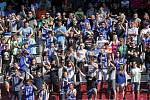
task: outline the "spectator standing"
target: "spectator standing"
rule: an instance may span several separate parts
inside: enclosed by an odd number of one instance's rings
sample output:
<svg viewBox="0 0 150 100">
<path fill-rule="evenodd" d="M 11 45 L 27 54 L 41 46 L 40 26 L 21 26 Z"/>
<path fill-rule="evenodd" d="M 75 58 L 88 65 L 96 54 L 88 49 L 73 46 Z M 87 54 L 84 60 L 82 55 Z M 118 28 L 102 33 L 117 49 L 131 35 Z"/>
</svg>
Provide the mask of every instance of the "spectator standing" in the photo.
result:
<svg viewBox="0 0 150 100">
<path fill-rule="evenodd" d="M 67 64 L 64 68 L 64 70 L 66 70 L 68 74 L 68 79 L 71 81 L 73 81 L 75 71 L 74 67 L 75 67 L 72 61 L 68 60 L 70 61 L 67 61 Z"/>
<path fill-rule="evenodd" d="M 95 11 L 96 11 L 92 4 L 90 3 L 88 4 L 89 8 L 87 11 L 87 13 L 86 13 L 89 18 L 91 15 L 95 15 Z"/>
<path fill-rule="evenodd" d="M 118 48 L 118 49 L 120 53 L 121 57 L 125 57 L 126 59 L 127 49 L 127 45 L 125 43 L 123 38 L 120 38 L 120 44 Z"/>
<path fill-rule="evenodd" d="M 43 86 L 44 80 L 42 74 L 40 71 L 37 71 L 36 74 L 33 79 L 33 82 L 36 87 L 38 92 L 42 89 L 42 84 Z"/>
<path fill-rule="evenodd" d="M 42 88 L 39 93 L 39 97 L 38 100 L 49 100 L 49 93 L 47 84 L 43 83 Z"/>
<path fill-rule="evenodd" d="M 55 27 L 56 36 L 58 45 L 60 46 L 58 47 L 64 50 L 65 48 L 66 34 L 67 31 L 65 26 L 62 25 L 62 21 L 58 21 L 58 27 Z"/>
<path fill-rule="evenodd" d="M 23 79 L 24 81 L 25 74 L 20 68 L 18 64 L 19 63 L 14 63 L 14 73 L 12 70 L 10 76 L 9 75 L 7 79 L 10 80 L 11 78 L 12 82 L 12 94 L 13 92 L 12 96 L 12 100 L 17 100 L 15 99 L 22 100 L 22 89 L 21 88 L 23 84 Z M 5 83 L 8 84 L 10 83 Z"/>
<path fill-rule="evenodd" d="M 9 45 L 7 44 L 5 49 L 1 51 L 3 52 L 1 52 L 2 58 L 2 73 L 5 74 L 9 71 L 10 65 L 12 65 L 13 61 L 13 57 L 12 52 L 9 48 Z"/>
<path fill-rule="evenodd" d="M 27 41 L 27 36 L 31 37 L 33 34 L 33 29 L 29 26 L 29 22 L 27 21 L 25 22 L 24 23 L 24 28 L 23 26 L 20 30 L 20 33 L 22 37 L 23 40 L 22 41 L 23 43 Z"/>
<path fill-rule="evenodd" d="M 57 39 L 55 35 L 54 31 L 50 31 L 48 35 L 48 37 L 46 41 L 46 47 L 49 47 L 52 43 L 55 44 L 57 43 Z"/>
<path fill-rule="evenodd" d="M 26 83 L 23 85 L 22 89 L 24 90 L 25 94 L 25 95 L 24 99 L 27 100 L 34 100 L 35 98 L 34 91 L 38 89 L 33 85 L 32 80 L 33 79 L 28 79 L 27 81 L 26 79 Z"/>
<path fill-rule="evenodd" d="M 149 47 L 147 47 L 145 54 L 145 62 L 146 70 L 150 69 L 150 50 L 149 46 L 150 48 L 150 44 L 148 45 Z"/>
<path fill-rule="evenodd" d="M 104 81 L 108 80 L 108 73 L 107 75 L 108 71 L 108 53 L 107 53 L 105 49 L 104 51 L 104 46 L 101 50 L 101 51 L 98 57 L 101 69 L 102 69 L 101 72 L 102 70 L 103 79 Z"/>
<path fill-rule="evenodd" d="M 60 96 L 61 100 L 65 99 L 65 96 L 68 90 L 70 81 L 69 80 L 67 71 L 64 71 L 63 73 L 63 77 L 61 85 Z"/>
<path fill-rule="evenodd" d="M 28 38 L 27 42 L 29 46 L 28 47 L 29 50 L 31 55 L 33 55 L 37 54 L 36 49 L 36 42 L 34 38 L 32 37 L 34 36 L 30 37 L 29 36 L 28 34 L 27 38 Z"/>
<path fill-rule="evenodd" d="M 105 22 L 101 22 L 98 29 L 99 34 L 99 38 L 101 34 L 102 36 L 102 38 L 106 40 L 107 40 L 109 35 L 108 32 L 109 31 L 106 23 Z"/>
<path fill-rule="evenodd" d="M 113 35 L 113 41 L 108 45 L 111 45 L 112 49 L 112 59 L 114 60 L 116 55 L 117 49 L 118 51 L 119 41 L 117 35 Z"/>
<path fill-rule="evenodd" d="M 71 83 L 69 84 L 69 88 L 66 94 L 67 96 L 67 100 L 76 100 L 77 91 L 74 87 L 74 85 L 75 84 Z"/>
<path fill-rule="evenodd" d="M 114 95 L 113 99 L 116 99 L 116 68 L 114 64 L 113 64 L 111 60 L 107 61 L 109 62 L 109 76 L 108 85 L 109 83 L 108 88 L 110 92 L 113 91 Z M 111 94 L 112 94 L 112 93 L 111 92 Z"/>
<path fill-rule="evenodd" d="M 37 63 L 36 58 L 32 58 L 31 61 L 30 66 L 29 64 L 30 73 L 34 76 L 35 76 L 37 71 L 40 71 L 41 73 L 41 68 L 40 67 Z"/>
<path fill-rule="evenodd" d="M 123 96 L 123 98 L 125 98 L 125 86 L 127 85 L 127 72 L 126 72 L 126 68 L 125 67 L 126 65 L 124 65 L 122 64 L 122 65 L 120 65 L 120 68 L 119 71 L 118 70 L 116 75 L 116 83 L 117 83 L 117 93 L 119 93 L 119 91 L 122 91 L 122 96 Z M 118 94 L 118 95 L 120 95 Z"/>
<path fill-rule="evenodd" d="M 129 21 L 131 22 L 135 22 L 136 26 L 136 27 L 140 27 L 141 20 L 138 16 L 138 13 L 135 12 L 133 15 L 133 18 Z"/>
<path fill-rule="evenodd" d="M 141 78 L 141 71 L 142 73 L 141 67 L 140 69 L 136 62 L 133 62 L 133 68 L 131 70 L 131 78 L 132 88 L 133 92 L 132 90 L 133 98 L 134 99 L 138 99 L 139 97 L 140 84 Z M 137 95 L 136 96 L 136 94 L 137 94 Z"/>
<path fill-rule="evenodd" d="M 20 49 L 21 49 L 21 43 L 20 43 L 17 35 L 14 35 L 12 36 L 11 47 L 14 59 L 14 62 L 18 62 L 19 57 L 18 57 Z"/>
<path fill-rule="evenodd" d="M 94 55 L 92 53 L 90 56 L 90 62 L 88 63 L 87 70 L 86 81 L 87 79 L 87 91 L 88 99 L 91 99 L 93 94 L 94 95 L 95 100 L 97 96 L 96 81 L 97 77 L 97 73 L 98 69 L 97 71 L 98 67 L 98 65 L 99 64 L 95 63 L 94 59 Z"/>
<path fill-rule="evenodd" d="M 133 22 L 132 21 L 131 26 L 128 30 L 128 36 L 132 38 L 133 38 L 134 43 L 137 45 L 138 43 L 138 37 L 136 36 L 140 35 L 138 33 L 138 29 L 135 25 L 137 24 Z"/>
</svg>

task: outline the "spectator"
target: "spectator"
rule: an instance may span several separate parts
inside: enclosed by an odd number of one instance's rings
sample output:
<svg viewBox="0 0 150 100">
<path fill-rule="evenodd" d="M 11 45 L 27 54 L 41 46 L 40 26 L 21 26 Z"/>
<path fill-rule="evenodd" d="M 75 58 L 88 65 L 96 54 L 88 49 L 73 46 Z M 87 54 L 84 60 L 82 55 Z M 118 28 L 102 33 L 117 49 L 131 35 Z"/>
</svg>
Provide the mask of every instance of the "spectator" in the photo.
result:
<svg viewBox="0 0 150 100">
<path fill-rule="evenodd" d="M 132 91 L 133 95 L 133 99 L 139 98 L 137 97 L 135 97 L 135 93 L 136 91 L 138 97 L 139 95 L 140 86 L 141 74 L 142 70 L 140 69 L 136 62 L 133 62 L 133 68 L 131 70 L 131 77 L 132 87 L 133 93 Z"/>
<path fill-rule="evenodd" d="M 55 60 L 52 60 L 51 63 L 51 68 L 49 73 L 51 81 L 50 80 L 51 86 L 52 91 L 56 92 L 56 89 L 60 81 L 59 78 L 59 73 L 58 75 L 59 70 L 59 66 L 57 65 Z"/>
<path fill-rule="evenodd" d="M 15 13 L 13 13 L 9 16 L 12 16 L 7 20 L 9 23 L 9 32 L 12 32 L 12 34 L 16 32 L 17 32 L 17 21 Z"/>
<path fill-rule="evenodd" d="M 37 71 L 40 71 L 40 68 L 38 64 L 37 63 L 36 59 L 34 58 L 32 58 L 31 61 L 29 68 L 30 69 L 30 73 L 34 76 L 35 76 Z"/>
<path fill-rule="evenodd" d="M 19 14 L 22 18 L 26 18 L 27 16 L 26 12 L 27 8 L 26 9 L 25 5 L 21 5 L 20 7 L 21 9 Z"/>
<path fill-rule="evenodd" d="M 8 70 L 9 72 L 10 65 L 12 65 L 13 61 L 13 56 L 11 50 L 9 48 L 8 43 L 6 46 L 6 49 L 2 50 L 1 54 L 2 56 L 2 72 L 3 74 L 7 74 Z"/>
<path fill-rule="evenodd" d="M 74 84 L 72 83 L 70 83 L 69 88 L 66 95 L 67 95 L 67 100 L 76 100 L 77 91 L 74 87 Z"/>
<path fill-rule="evenodd" d="M 96 22 L 95 15 L 91 15 L 90 18 L 90 22 L 91 30 L 95 31 L 96 29 Z"/>
<path fill-rule="evenodd" d="M 9 75 L 7 78 L 9 81 L 11 78 L 12 82 L 12 86 L 13 88 L 12 89 L 13 93 L 12 91 L 13 95 L 12 96 L 12 100 L 15 100 L 17 97 L 18 100 L 22 100 L 22 91 L 21 86 L 23 85 L 23 81 L 25 76 L 25 74 L 20 68 L 18 64 L 19 63 L 14 63 L 14 71 L 11 71 L 10 77 Z M 8 83 L 6 82 L 6 84 L 10 84 Z"/>
<path fill-rule="evenodd" d="M 109 78 L 108 85 L 109 83 L 108 88 L 111 93 L 112 90 L 114 94 L 114 98 L 115 100 L 117 95 L 116 92 L 116 68 L 114 64 L 113 64 L 111 60 L 107 61 L 109 62 Z"/>
<path fill-rule="evenodd" d="M 22 41 L 23 43 L 26 42 L 27 38 L 27 36 L 31 37 L 33 34 L 33 29 L 29 26 L 29 22 L 27 21 L 25 22 L 24 23 L 24 28 L 23 26 L 20 30 L 20 33 L 23 39 Z"/>
<path fill-rule="evenodd" d="M 144 13 L 143 19 L 142 20 L 142 24 L 141 22 L 142 26 L 143 28 L 144 26 L 145 21 L 146 22 L 150 22 L 149 15 L 148 13 Z"/>
<path fill-rule="evenodd" d="M 77 17 L 77 19 L 81 19 L 84 14 L 83 10 L 81 9 L 83 8 L 78 8 L 78 9 L 75 13 L 75 14 Z"/>
<path fill-rule="evenodd" d="M 118 49 L 119 43 L 119 39 L 118 41 L 117 35 L 113 35 L 113 40 L 110 44 L 112 47 L 112 55 L 113 61 L 114 59 L 116 55 L 115 55 Z"/>
<path fill-rule="evenodd" d="M 86 75 L 87 83 L 87 91 L 88 99 L 91 99 L 92 97 L 92 95 L 93 93 L 96 100 L 97 94 L 96 83 L 97 71 L 98 67 L 97 63 L 94 62 L 94 55 L 91 54 L 90 57 L 90 61 L 88 66 L 87 67 L 87 77 Z"/>
<path fill-rule="evenodd" d="M 25 94 L 25 95 L 24 99 L 29 100 L 34 100 L 34 90 L 38 90 L 37 89 L 32 83 L 32 79 L 28 79 L 27 81 L 26 79 L 26 84 L 23 85 L 22 89 L 24 90 Z"/>
<path fill-rule="evenodd" d="M 44 80 L 41 72 L 39 71 L 38 71 L 34 74 L 36 74 L 33 79 L 33 82 L 36 87 L 38 92 L 40 92 L 40 90 L 41 90 L 43 86 L 42 86 L 44 82 Z"/>
<path fill-rule="evenodd" d="M 55 32 L 56 32 L 56 36 L 58 44 L 59 45 L 60 45 L 59 49 L 60 48 L 64 50 L 65 41 L 66 37 L 66 33 L 67 31 L 65 26 L 62 26 L 62 22 L 60 20 L 58 23 L 58 27 L 56 27 Z"/>
<path fill-rule="evenodd" d="M 107 75 L 108 69 L 108 53 L 103 49 L 105 48 L 102 48 L 98 58 L 99 58 L 100 63 L 99 61 L 100 65 L 100 66 L 102 70 L 101 71 L 103 76 L 103 80 L 106 80 L 104 81 L 108 80 L 108 73 Z"/>
<path fill-rule="evenodd" d="M 51 1 L 47 0 L 42 0 L 39 2 L 39 6 L 44 6 L 46 8 L 44 9 L 48 9 L 47 10 L 51 8 Z M 46 5 L 45 6 L 45 4 L 46 4 Z"/>
<path fill-rule="evenodd" d="M 107 40 L 109 35 L 108 32 L 107 24 L 105 22 L 101 22 L 99 28 L 98 27 L 99 36 L 102 35 L 102 38 L 106 40 Z"/>
<path fill-rule="evenodd" d="M 46 41 L 46 47 L 50 46 L 52 43 L 56 44 L 57 43 L 57 39 L 55 35 L 54 31 L 50 31 L 48 37 Z"/>
<path fill-rule="evenodd" d="M 80 99 L 81 92 L 83 92 L 81 88 L 79 88 L 80 93 L 75 93 L 76 90 L 74 85 L 78 87 L 79 84 L 84 86 L 84 82 L 87 83 L 87 91 L 88 99 L 92 99 L 92 95 L 94 95 L 96 99 L 102 99 L 104 98 L 96 98 L 99 92 L 104 92 L 103 91 L 99 91 L 101 87 L 100 83 L 108 83 L 108 90 L 112 90 L 110 94 L 114 93 L 113 98 L 117 99 L 118 88 L 123 91 L 123 97 L 125 97 L 125 87 L 127 82 L 127 72 L 131 73 L 132 79 L 128 81 L 134 85 L 137 86 L 135 90 L 141 91 L 138 89 L 140 82 L 140 76 L 137 82 L 132 80 L 141 75 L 140 71 L 136 72 L 135 77 L 133 74 L 136 67 L 143 71 L 142 73 L 148 74 L 149 64 L 149 49 L 150 41 L 149 15 L 144 12 L 148 12 L 145 8 L 143 11 L 142 17 L 139 9 L 131 16 L 132 9 L 128 5 L 130 0 L 122 0 L 119 4 L 119 1 L 113 0 L 108 3 L 108 0 L 82 0 L 74 2 L 75 0 L 71 1 L 65 0 L 64 2 L 60 0 L 39 0 L 29 0 L 23 1 L 11 0 L 11 2 L 1 0 L 0 7 L 0 28 L 0 62 L 2 58 L 2 72 L 0 78 L 4 76 L 6 90 L 9 98 L 11 93 L 14 98 L 20 99 L 20 93 L 21 89 L 14 90 L 15 86 L 13 81 L 14 77 L 16 73 L 16 67 L 14 70 L 11 64 L 17 62 L 17 72 L 22 79 L 19 78 L 20 81 L 15 83 L 22 84 L 27 80 L 28 81 L 25 86 L 25 90 L 30 88 L 31 90 L 22 93 L 24 94 L 26 99 L 48 99 L 57 94 L 60 93 L 60 99 Z M 37 93 L 33 90 L 34 84 L 37 88 Z M 12 93 L 10 91 L 10 86 L 14 87 Z M 3 98 L 3 88 L 2 90 L 2 99 L 5 99 L 5 95 Z M 29 93 L 32 92 L 30 97 L 26 97 Z M 18 6 L 14 8 L 13 4 Z M 49 87 L 45 86 L 45 82 Z M 118 87 L 114 87 L 116 83 Z M 74 8 L 70 9 L 71 5 Z M 29 79 L 32 78 L 33 82 Z M 76 4 L 77 2 L 82 4 Z M 145 66 L 147 70 L 144 70 Z M 81 9 L 81 5 L 83 5 Z"/>
<path fill-rule="evenodd" d="M 70 61 L 68 61 L 66 67 L 65 65 L 64 70 L 66 70 L 68 74 L 68 77 L 69 81 L 73 81 L 74 73 L 74 64 Z"/>
<path fill-rule="evenodd" d="M 84 49 L 84 44 L 82 42 L 80 45 L 80 49 L 77 51 L 78 53 L 79 60 L 82 62 L 86 60 L 86 55 L 87 51 L 88 50 Z"/>
<path fill-rule="evenodd" d="M 89 20 L 88 20 L 86 15 L 85 15 L 83 16 L 82 17 L 82 18 L 80 22 L 80 27 L 81 29 L 79 30 L 84 30 L 86 27 L 86 22 L 88 26 L 89 24 Z M 89 29 L 91 29 L 90 27 Z"/>
<path fill-rule="evenodd" d="M 29 50 L 31 55 L 33 55 L 37 54 L 36 49 L 36 42 L 34 38 L 32 37 L 34 36 L 30 37 L 28 36 L 30 35 L 27 36 L 28 40 L 27 41 L 29 46 L 28 47 Z"/>
<path fill-rule="evenodd" d="M 146 70 L 150 69 L 150 60 L 149 62 L 150 58 L 149 60 L 150 55 L 150 51 L 149 47 L 148 46 L 147 48 L 145 54 L 145 62 Z M 149 46 L 150 46 L 150 45 L 148 45 Z"/>
<path fill-rule="evenodd" d="M 18 57 L 19 59 L 18 55 L 21 47 L 21 43 L 20 43 L 17 35 L 14 35 L 12 36 L 11 47 L 13 55 L 14 61 L 18 62 Z"/>
<path fill-rule="evenodd" d="M 48 88 L 47 84 L 43 83 L 42 88 L 39 93 L 39 100 L 49 100 L 49 95 Z"/>
<path fill-rule="evenodd" d="M 132 38 L 133 38 L 134 43 L 137 44 L 138 42 L 138 36 L 137 38 L 138 34 L 138 27 L 137 29 L 134 22 L 131 23 L 131 28 L 128 29 L 128 36 Z"/>
<path fill-rule="evenodd" d="M 125 87 L 127 84 L 127 75 L 125 67 L 125 65 L 121 65 L 120 68 L 119 72 L 118 70 L 117 73 L 116 81 L 117 85 L 117 92 L 122 91 L 123 97 L 124 99 L 125 97 Z"/>
<path fill-rule="evenodd" d="M 125 44 L 123 39 L 121 37 L 120 42 L 120 44 L 118 48 L 119 51 L 121 55 L 121 57 L 125 57 L 126 59 L 127 49 L 127 45 Z"/>
<path fill-rule="evenodd" d="M 133 18 L 129 21 L 131 22 L 135 22 L 136 23 L 136 27 L 139 27 L 141 22 L 141 20 L 142 19 L 138 18 L 138 13 L 135 12 L 133 15 Z"/>
<path fill-rule="evenodd" d="M 88 4 L 89 8 L 87 11 L 87 13 L 86 13 L 89 18 L 91 15 L 95 15 L 95 11 L 96 11 L 92 4 L 90 3 Z"/>
<path fill-rule="evenodd" d="M 69 82 L 68 73 L 65 71 L 64 70 L 63 76 L 61 88 L 60 95 L 61 95 L 60 98 L 63 99 L 64 99 L 66 94 L 68 90 Z"/>
</svg>

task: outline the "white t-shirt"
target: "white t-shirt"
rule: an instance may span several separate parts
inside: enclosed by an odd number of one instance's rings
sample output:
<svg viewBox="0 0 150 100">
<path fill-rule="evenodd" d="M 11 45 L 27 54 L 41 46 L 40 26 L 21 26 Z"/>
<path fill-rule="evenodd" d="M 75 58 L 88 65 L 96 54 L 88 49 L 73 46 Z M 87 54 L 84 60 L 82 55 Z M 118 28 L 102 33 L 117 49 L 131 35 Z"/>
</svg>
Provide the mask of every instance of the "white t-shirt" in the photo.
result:
<svg viewBox="0 0 150 100">
<path fill-rule="evenodd" d="M 78 52 L 80 55 L 80 59 L 83 60 L 86 56 L 87 50 L 83 49 L 84 50 L 78 50 Z"/>
<path fill-rule="evenodd" d="M 147 32 L 150 32 L 150 28 L 146 29 L 142 29 L 141 32 L 142 36 L 144 34 L 147 34 Z"/>
<path fill-rule="evenodd" d="M 63 67 L 67 70 L 68 74 L 68 78 L 71 79 L 73 78 L 74 74 L 74 69 L 71 67 L 64 66 L 66 67 Z"/>
<path fill-rule="evenodd" d="M 88 74 L 92 77 L 96 76 L 96 69 L 98 68 L 98 64 L 97 63 L 93 63 L 89 65 L 88 66 Z"/>
<path fill-rule="evenodd" d="M 133 76 L 131 78 L 131 82 L 136 82 L 140 83 L 141 77 L 141 72 L 142 72 L 140 68 L 134 67 L 136 68 L 131 69 L 131 73 Z"/>
</svg>

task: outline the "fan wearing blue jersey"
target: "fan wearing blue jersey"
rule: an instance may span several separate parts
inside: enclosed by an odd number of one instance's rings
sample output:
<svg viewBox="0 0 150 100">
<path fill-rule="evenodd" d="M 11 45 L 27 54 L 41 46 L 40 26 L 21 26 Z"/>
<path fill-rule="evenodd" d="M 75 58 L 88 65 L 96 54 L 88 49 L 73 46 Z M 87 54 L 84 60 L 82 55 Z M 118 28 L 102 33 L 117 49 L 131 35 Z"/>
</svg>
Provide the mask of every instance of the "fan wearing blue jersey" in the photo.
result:
<svg viewBox="0 0 150 100">
<path fill-rule="evenodd" d="M 34 94 L 34 90 L 37 90 L 36 86 L 32 84 L 32 79 L 28 79 L 27 78 L 26 83 L 23 87 L 22 89 L 23 89 L 25 94 L 23 95 L 25 95 L 25 99 L 23 100 L 35 100 Z"/>
<path fill-rule="evenodd" d="M 46 83 L 43 83 L 42 88 L 39 93 L 39 98 L 37 99 L 42 100 L 49 100 L 49 94 L 48 87 Z"/>
</svg>

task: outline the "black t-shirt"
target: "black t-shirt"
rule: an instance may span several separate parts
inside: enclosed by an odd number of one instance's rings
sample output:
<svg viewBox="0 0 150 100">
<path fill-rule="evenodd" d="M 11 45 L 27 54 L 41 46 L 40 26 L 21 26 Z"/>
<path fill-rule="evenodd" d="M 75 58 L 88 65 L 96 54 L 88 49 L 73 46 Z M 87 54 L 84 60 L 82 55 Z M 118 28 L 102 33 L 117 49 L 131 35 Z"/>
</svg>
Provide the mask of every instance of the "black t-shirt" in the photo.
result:
<svg viewBox="0 0 150 100">
<path fill-rule="evenodd" d="M 93 43 L 94 45 L 94 41 L 95 42 L 93 38 L 86 38 L 84 41 L 86 50 L 87 49 L 91 49 L 92 45 Z"/>
<path fill-rule="evenodd" d="M 148 61 L 150 64 L 150 52 L 146 51 L 145 54 L 145 60 L 146 64 Z"/>
<path fill-rule="evenodd" d="M 142 61 L 140 57 L 133 57 L 132 60 L 132 62 L 136 62 L 138 66 L 139 65 L 142 65 Z"/>
<path fill-rule="evenodd" d="M 32 63 L 29 67 L 30 71 L 31 74 L 35 73 L 39 71 L 40 72 L 42 72 L 42 68 L 41 68 L 37 65 L 32 65 Z"/>
<path fill-rule="evenodd" d="M 74 37 L 67 37 L 67 43 L 68 47 L 73 46 L 74 50 L 76 46 L 76 38 Z"/>
<path fill-rule="evenodd" d="M 57 76 L 58 76 L 58 67 L 59 66 L 56 65 L 52 66 L 52 67 L 50 71 L 50 76 L 53 78 Z"/>
<path fill-rule="evenodd" d="M 11 50 L 2 50 L 2 54 L 1 52 L 2 56 L 2 62 L 3 64 L 10 63 L 11 62 L 11 58 L 12 52 Z"/>
<path fill-rule="evenodd" d="M 96 88 L 96 78 L 95 77 L 92 78 L 92 80 L 89 80 L 89 76 L 86 76 L 86 79 L 87 79 L 87 89 L 89 91 L 90 89 L 92 89 L 92 88 Z M 91 78 L 90 79 L 91 79 Z"/>
<path fill-rule="evenodd" d="M 131 52 L 138 51 L 138 48 L 129 47 L 129 45 L 127 50 Z M 128 62 L 131 62 L 134 57 L 133 55 L 127 54 L 127 58 Z"/>
</svg>

